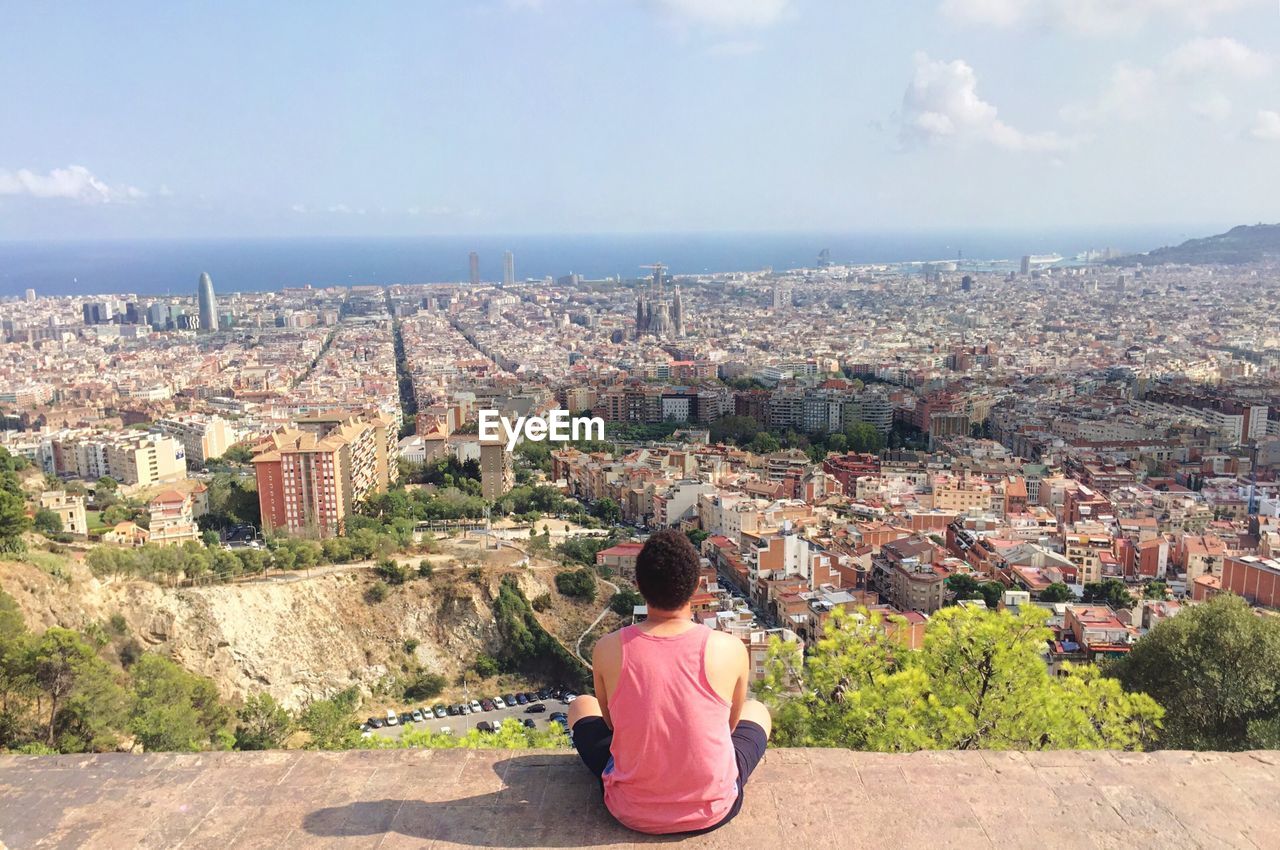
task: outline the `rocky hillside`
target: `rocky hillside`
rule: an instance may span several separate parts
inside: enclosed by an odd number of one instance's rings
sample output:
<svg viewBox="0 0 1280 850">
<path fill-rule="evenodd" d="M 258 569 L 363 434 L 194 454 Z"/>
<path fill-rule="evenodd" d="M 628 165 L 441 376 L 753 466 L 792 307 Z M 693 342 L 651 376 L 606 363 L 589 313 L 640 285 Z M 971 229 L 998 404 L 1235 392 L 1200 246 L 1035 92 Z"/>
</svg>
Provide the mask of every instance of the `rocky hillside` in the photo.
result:
<svg viewBox="0 0 1280 850">
<path fill-rule="evenodd" d="M 1116 262 L 1130 262 L 1139 259 L 1149 264 L 1235 265 L 1262 262 L 1268 260 L 1280 260 L 1280 225 L 1259 224 L 1254 226 L 1238 226 L 1225 233 L 1203 238 L 1189 240 L 1178 246 L 1160 248 L 1143 255 L 1123 258 Z"/>
<path fill-rule="evenodd" d="M 426 668 L 452 677 L 479 653 L 496 653 L 498 637 L 491 605 L 500 575 L 495 571 L 474 582 L 456 571 L 395 587 L 383 602 L 370 604 L 362 596 L 371 579 L 365 572 L 343 572 L 302 580 L 242 584 L 171 590 L 141 581 L 96 579 L 83 566 L 69 565 L 60 579 L 26 563 L 0 563 L 0 586 L 16 599 L 33 631 L 56 625 L 82 630 L 121 614 L 131 635 L 147 649 L 165 652 L 190 670 L 213 679 L 225 698 L 237 699 L 252 691 L 265 690 L 291 708 L 354 684 L 367 689 L 403 663 L 405 640 L 419 641 L 413 655 Z M 518 572 L 521 589 L 530 599 L 550 590 L 534 573 Z"/>
</svg>

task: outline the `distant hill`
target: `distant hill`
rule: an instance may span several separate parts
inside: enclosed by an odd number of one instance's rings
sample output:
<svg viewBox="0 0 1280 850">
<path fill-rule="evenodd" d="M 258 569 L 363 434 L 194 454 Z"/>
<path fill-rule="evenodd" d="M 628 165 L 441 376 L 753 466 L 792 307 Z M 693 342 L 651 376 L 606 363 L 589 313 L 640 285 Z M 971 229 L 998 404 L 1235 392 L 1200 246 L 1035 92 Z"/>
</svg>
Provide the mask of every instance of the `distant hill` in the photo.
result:
<svg viewBox="0 0 1280 850">
<path fill-rule="evenodd" d="M 1148 264 L 1169 263 L 1203 265 L 1233 265 L 1262 262 L 1269 259 L 1280 261 L 1280 224 L 1260 224 L 1252 226 L 1238 226 L 1223 234 L 1189 240 L 1178 246 L 1160 248 L 1143 255 L 1136 255 L 1123 258 L 1122 262 L 1132 262 L 1139 259 Z"/>
</svg>

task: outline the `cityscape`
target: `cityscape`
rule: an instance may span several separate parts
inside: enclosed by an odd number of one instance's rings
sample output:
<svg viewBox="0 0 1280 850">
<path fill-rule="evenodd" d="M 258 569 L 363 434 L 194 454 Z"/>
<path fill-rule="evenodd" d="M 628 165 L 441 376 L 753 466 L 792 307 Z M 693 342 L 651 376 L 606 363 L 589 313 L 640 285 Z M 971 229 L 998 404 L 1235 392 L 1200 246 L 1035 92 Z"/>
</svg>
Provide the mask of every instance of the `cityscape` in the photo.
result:
<svg viewBox="0 0 1280 850">
<path fill-rule="evenodd" d="M 0 848 L 618 848 L 658 842 L 701 848 L 1266 848 L 1280 846 L 1280 226 L 1274 199 L 1280 127 L 1276 5 L 1258 0 L 946 0 L 890 5 L 784 0 L 496 0 L 266 5 L 233 0 L 144 10 L 69 3 L 0 11 L 0 79 L 12 80 L 13 121 L 0 136 Z"/>
</svg>

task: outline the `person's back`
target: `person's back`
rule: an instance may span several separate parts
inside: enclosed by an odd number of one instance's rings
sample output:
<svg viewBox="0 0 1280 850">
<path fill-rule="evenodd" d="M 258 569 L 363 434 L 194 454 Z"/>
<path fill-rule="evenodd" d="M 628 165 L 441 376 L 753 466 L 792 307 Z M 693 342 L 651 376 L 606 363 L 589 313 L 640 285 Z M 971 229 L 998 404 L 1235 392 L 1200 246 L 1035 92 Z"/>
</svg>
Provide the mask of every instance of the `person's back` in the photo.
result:
<svg viewBox="0 0 1280 850">
<path fill-rule="evenodd" d="M 764 753 L 769 727 L 768 712 L 758 703 L 746 701 L 747 655 L 741 641 L 693 622 L 688 603 L 698 581 L 698 556 L 680 532 L 660 532 L 652 537 L 637 560 L 637 582 L 649 605 L 649 620 L 601 638 L 592 655 L 597 698 L 581 697 L 571 706 L 570 721 L 575 745 L 587 766 L 601 778 L 606 807 L 622 824 L 652 834 L 710 830 L 732 819 L 742 804 L 742 786 Z"/>
<path fill-rule="evenodd" d="M 737 772 L 729 722 L 731 704 L 713 689 L 707 677 L 704 659 L 711 630 L 691 623 L 681 634 L 661 637 L 634 626 L 622 630 L 617 637 L 622 652 L 617 684 L 609 692 L 609 713 L 614 732 L 611 761 L 603 773 L 606 805 L 618 820 L 630 827 L 645 832 L 689 831 L 712 827 L 725 817 L 737 796 Z"/>
</svg>

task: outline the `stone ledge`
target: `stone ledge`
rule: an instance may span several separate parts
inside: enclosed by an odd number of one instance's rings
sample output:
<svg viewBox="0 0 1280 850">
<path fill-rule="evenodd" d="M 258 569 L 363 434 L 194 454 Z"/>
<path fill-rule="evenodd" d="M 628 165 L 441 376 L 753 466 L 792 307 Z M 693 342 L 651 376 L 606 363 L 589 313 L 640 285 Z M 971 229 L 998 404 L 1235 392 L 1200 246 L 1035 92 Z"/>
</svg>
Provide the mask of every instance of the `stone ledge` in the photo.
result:
<svg viewBox="0 0 1280 850">
<path fill-rule="evenodd" d="M 467 847 L 532 848 L 589 847 L 616 848 L 676 841 L 635 834 L 614 823 L 600 803 L 598 785 L 571 753 L 541 751 L 404 750 L 400 751 L 300 752 L 0 757 L 0 846 L 13 850 L 32 848 L 382 848 Z M 771 751 L 749 783 L 743 812 L 728 827 L 679 843 L 688 848 L 1125 848 L 1223 847 L 1256 849 L 1280 847 L 1280 753 L 932 752 L 900 755 L 785 749 Z"/>
</svg>

